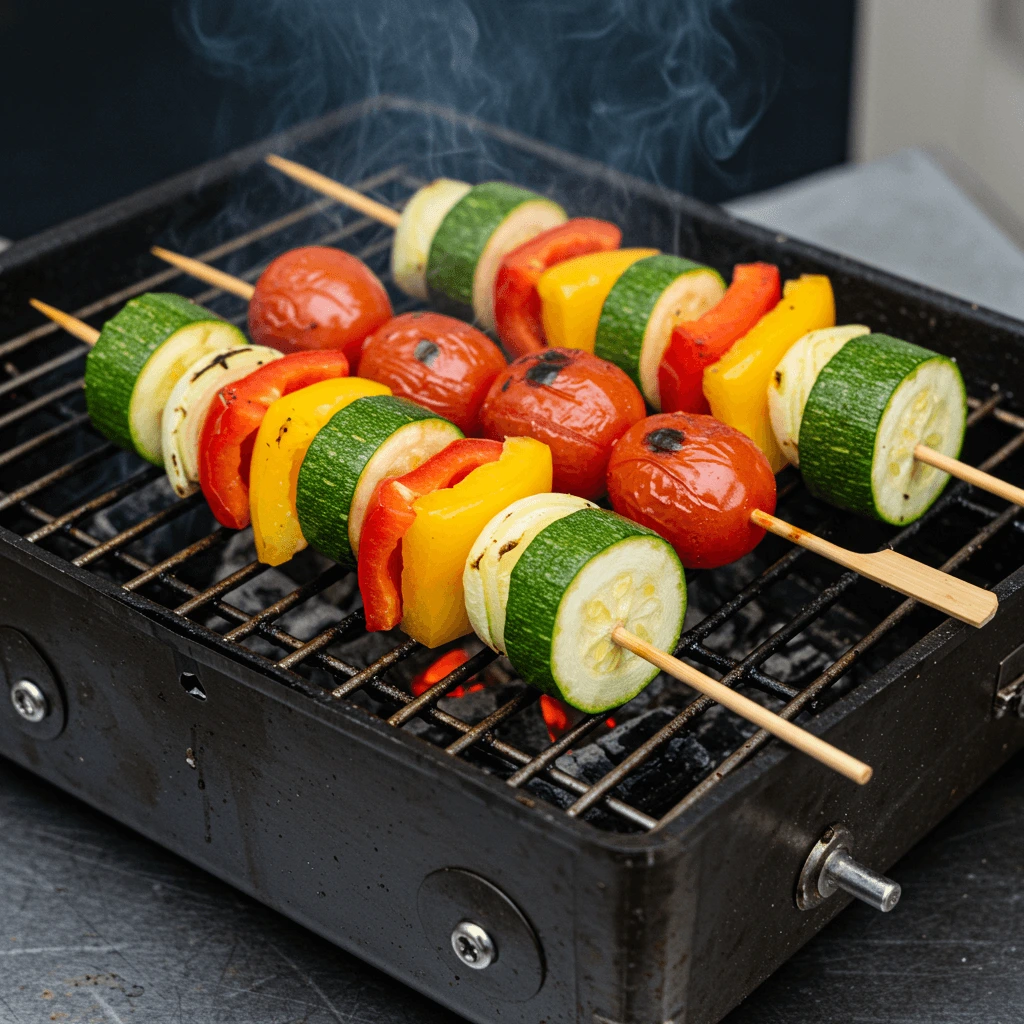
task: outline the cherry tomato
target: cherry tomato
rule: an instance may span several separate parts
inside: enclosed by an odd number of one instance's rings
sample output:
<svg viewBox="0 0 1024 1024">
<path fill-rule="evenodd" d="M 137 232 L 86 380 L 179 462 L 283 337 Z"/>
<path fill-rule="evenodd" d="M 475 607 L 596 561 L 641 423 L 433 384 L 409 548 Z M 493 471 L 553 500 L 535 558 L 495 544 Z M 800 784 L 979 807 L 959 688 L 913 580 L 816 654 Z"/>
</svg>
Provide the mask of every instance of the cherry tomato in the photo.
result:
<svg viewBox="0 0 1024 1024">
<path fill-rule="evenodd" d="M 309 245 L 286 252 L 274 260 L 258 279 L 249 308 L 250 336 L 255 343 L 271 346 L 285 352 L 326 349 L 343 349 L 354 373 L 364 339 L 392 316 L 391 304 L 383 285 L 362 261 L 340 249 Z"/>
<path fill-rule="evenodd" d="M 613 443 L 644 415 L 645 407 L 641 394 L 624 372 L 611 363 L 582 350 L 553 348 L 517 358 L 493 383 L 480 413 L 484 436 L 501 441 L 508 436 L 530 436 L 550 446 L 553 460 L 553 490 L 593 499 L 605 492 L 605 473 Z"/>
<path fill-rule="evenodd" d="M 395 317 L 369 337 L 364 344 L 360 364 L 360 375 L 391 387 L 394 395 L 409 399 L 452 421 L 469 436 L 480 434 L 479 410 L 494 379 L 507 365 L 498 347 L 481 331 L 455 318 L 431 312 L 412 312 Z"/>
<path fill-rule="evenodd" d="M 710 416 L 678 412 L 651 416 L 634 425 L 614 446 L 608 468 L 608 491 L 615 511 L 658 532 L 672 544 L 686 568 L 712 568 L 730 563 L 754 549 L 765 533 L 750 523 L 750 514 L 755 508 L 773 514 L 776 500 L 775 478 L 766 457 L 746 435 Z"/>
</svg>

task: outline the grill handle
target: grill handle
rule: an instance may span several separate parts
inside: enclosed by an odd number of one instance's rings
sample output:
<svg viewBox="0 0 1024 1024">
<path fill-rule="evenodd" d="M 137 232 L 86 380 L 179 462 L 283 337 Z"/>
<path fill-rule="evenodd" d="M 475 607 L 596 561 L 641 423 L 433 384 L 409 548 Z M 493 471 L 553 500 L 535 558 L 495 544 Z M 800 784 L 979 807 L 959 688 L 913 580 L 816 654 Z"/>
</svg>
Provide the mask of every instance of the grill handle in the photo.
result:
<svg viewBox="0 0 1024 1024">
<path fill-rule="evenodd" d="M 891 911 L 900 899 L 901 889 L 899 884 L 861 864 L 845 849 L 838 849 L 829 854 L 823 865 L 817 886 L 820 893 L 827 898 L 840 889 L 884 913 Z"/>
<path fill-rule="evenodd" d="M 795 897 L 798 909 L 810 911 L 841 890 L 857 898 L 883 913 L 891 912 L 901 897 L 901 888 L 898 883 L 858 862 L 852 854 L 854 836 L 845 825 L 837 823 L 828 828 L 809 853 L 799 876 Z"/>
</svg>

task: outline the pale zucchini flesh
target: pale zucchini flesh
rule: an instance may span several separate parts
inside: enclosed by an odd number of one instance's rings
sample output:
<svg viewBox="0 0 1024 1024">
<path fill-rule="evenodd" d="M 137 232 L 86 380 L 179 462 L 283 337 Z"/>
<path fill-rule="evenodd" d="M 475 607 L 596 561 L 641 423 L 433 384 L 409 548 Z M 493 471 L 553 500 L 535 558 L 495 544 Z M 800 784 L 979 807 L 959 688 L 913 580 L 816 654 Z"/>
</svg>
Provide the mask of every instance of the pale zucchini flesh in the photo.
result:
<svg viewBox="0 0 1024 1024">
<path fill-rule="evenodd" d="M 397 286 L 405 293 L 423 300 L 427 299 L 426 267 L 431 245 L 438 227 L 453 206 L 464 197 L 471 187 L 468 183 L 446 178 L 439 178 L 418 190 L 404 207 L 392 244 L 392 276 Z"/>
<path fill-rule="evenodd" d="M 663 650 L 673 650 L 681 631 L 686 605 L 686 587 L 682 566 L 668 542 L 653 532 L 598 508 L 587 508 L 559 519 L 541 530 L 526 547 L 511 574 L 506 613 L 504 641 L 510 661 L 527 682 L 587 713 L 602 713 L 629 701 L 651 681 L 659 669 L 613 644 L 611 633 L 617 622 Z"/>
<path fill-rule="evenodd" d="M 137 378 L 130 402 L 128 417 L 132 441 L 137 451 L 144 459 L 163 466 L 162 439 L 163 410 L 176 383 L 197 360 L 224 350 L 248 345 L 248 341 L 238 328 L 227 322 L 211 319 L 187 325 L 174 333 L 163 342 L 150 357 Z"/>
<path fill-rule="evenodd" d="M 771 425 L 782 452 L 792 465 L 799 466 L 799 430 L 808 396 L 822 368 L 846 343 L 856 337 L 871 333 L 865 325 L 853 324 L 814 330 L 805 335 L 790 348 L 775 369 L 768 391 L 768 402 Z"/>
<path fill-rule="evenodd" d="M 425 419 L 412 422 L 398 429 L 380 445 L 368 461 L 359 477 L 350 507 L 348 523 L 349 542 L 354 554 L 358 555 L 360 535 L 369 502 L 378 483 L 388 477 L 398 477 L 410 472 L 463 434 L 454 425 L 443 419 Z"/>
<path fill-rule="evenodd" d="M 697 320 L 717 304 L 723 298 L 725 288 L 722 279 L 715 271 L 700 270 L 681 275 L 662 293 L 650 315 L 641 350 L 638 371 L 641 392 L 654 409 L 660 411 L 661 403 L 658 369 L 670 342 L 675 324 Z"/>
<path fill-rule="evenodd" d="M 494 286 L 501 262 L 509 252 L 542 232 L 565 222 L 567 218 L 565 211 L 558 205 L 544 198 L 522 203 L 496 228 L 484 248 L 477 263 L 473 279 L 473 307 L 475 319 L 482 330 L 494 332 L 496 328 L 494 309 Z"/>
<path fill-rule="evenodd" d="M 162 419 L 162 452 L 169 481 L 177 494 L 183 497 L 194 491 L 199 478 L 198 469 L 199 440 L 207 412 L 217 391 L 243 378 L 265 363 L 281 358 L 282 353 L 269 347 L 255 345 L 228 349 L 204 357 L 192 365 L 175 385 L 164 408 Z"/>
</svg>

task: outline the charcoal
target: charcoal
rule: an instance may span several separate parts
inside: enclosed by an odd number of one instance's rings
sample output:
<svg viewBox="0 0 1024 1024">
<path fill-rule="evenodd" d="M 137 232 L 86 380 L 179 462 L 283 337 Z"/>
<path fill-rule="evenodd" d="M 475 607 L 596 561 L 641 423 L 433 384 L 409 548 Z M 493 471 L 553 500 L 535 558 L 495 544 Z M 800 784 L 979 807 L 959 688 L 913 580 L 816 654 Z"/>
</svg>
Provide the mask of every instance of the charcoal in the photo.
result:
<svg viewBox="0 0 1024 1024">
<path fill-rule="evenodd" d="M 604 752 L 613 764 L 618 764 L 676 716 L 677 709 L 669 706 L 662 706 L 646 711 L 619 725 L 606 735 L 599 738 L 596 743 Z"/>
<path fill-rule="evenodd" d="M 682 734 L 674 737 L 660 748 L 642 765 L 628 776 L 612 793 L 626 802 L 655 815 L 663 813 L 676 803 L 709 773 L 715 762 L 708 750 L 692 735 Z"/>
<path fill-rule="evenodd" d="M 703 715 L 699 716 L 693 725 L 693 734 L 717 762 L 728 756 L 756 731 L 756 726 L 733 714 L 719 704 L 711 706 Z"/>
<path fill-rule="evenodd" d="M 611 761 L 605 751 L 596 744 L 588 744 L 576 751 L 570 751 L 558 758 L 555 763 L 558 768 L 577 779 L 590 783 L 594 783 L 614 769 L 615 763 Z"/>
</svg>

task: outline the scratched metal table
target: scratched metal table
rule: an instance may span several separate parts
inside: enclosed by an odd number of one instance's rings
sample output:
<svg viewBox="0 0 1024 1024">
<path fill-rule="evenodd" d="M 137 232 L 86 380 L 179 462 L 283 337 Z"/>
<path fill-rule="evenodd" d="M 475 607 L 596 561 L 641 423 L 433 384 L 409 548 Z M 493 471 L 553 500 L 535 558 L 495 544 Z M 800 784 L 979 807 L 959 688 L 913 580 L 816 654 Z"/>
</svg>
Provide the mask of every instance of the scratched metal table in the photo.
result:
<svg viewBox="0 0 1024 1024">
<path fill-rule="evenodd" d="M 28 774 L 0 760 L 0 1024 L 62 1022 L 241 1024 L 440 1024 L 456 1018 L 438 1006 Z M 858 904 L 845 912 L 728 1018 L 728 1024 L 869 1024 L 1014 1024 L 1024 1019 L 1024 856 L 1024 756 L 1013 761 L 890 872 L 904 887 L 903 901 L 886 917 Z M 1024 257 L 925 156 L 910 153 L 872 168 L 849 170 L 769 196 L 736 203 L 744 215 L 796 235 L 813 238 L 884 265 L 1024 317 Z M 892 220 L 912 199 L 915 218 L 933 216 L 945 236 L 946 260 L 961 269 L 953 276 L 929 242 L 914 248 Z M 990 270 L 998 259 L 1001 279 Z"/>
</svg>

